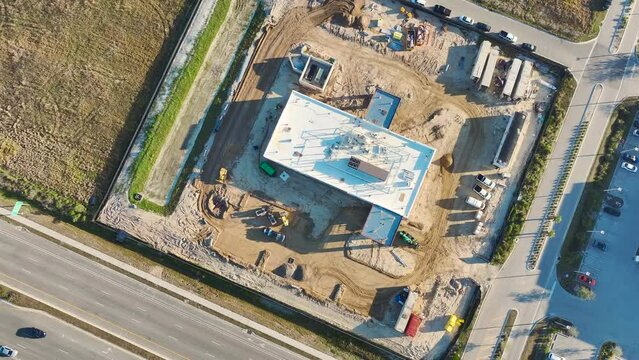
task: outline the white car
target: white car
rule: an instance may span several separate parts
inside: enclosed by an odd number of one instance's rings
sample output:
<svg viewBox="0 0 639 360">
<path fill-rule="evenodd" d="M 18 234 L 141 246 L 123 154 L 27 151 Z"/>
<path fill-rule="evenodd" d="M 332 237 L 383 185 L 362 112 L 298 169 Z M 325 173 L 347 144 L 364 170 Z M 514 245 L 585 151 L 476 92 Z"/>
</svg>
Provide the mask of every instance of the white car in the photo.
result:
<svg viewBox="0 0 639 360">
<path fill-rule="evenodd" d="M 511 43 L 513 43 L 517 42 L 517 37 L 513 34 L 502 30 L 502 31 L 499 32 L 499 37 Z"/>
<path fill-rule="evenodd" d="M 632 133 L 634 136 L 638 136 L 639 138 L 639 129 L 634 129 Z"/>
<path fill-rule="evenodd" d="M 487 200 L 490 200 L 492 196 L 489 192 L 478 185 L 474 185 L 472 190 L 483 198 Z"/>
<path fill-rule="evenodd" d="M 476 177 L 477 182 L 478 182 L 490 189 L 494 189 L 496 185 L 496 183 L 488 178 L 482 174 L 478 174 Z"/>
<path fill-rule="evenodd" d="M 636 165 L 631 164 L 627 162 L 622 162 L 621 166 L 622 168 L 631 172 L 636 173 L 638 169 Z"/>
<path fill-rule="evenodd" d="M 473 19 L 467 16 L 459 16 L 458 19 L 462 22 L 471 25 L 472 25 L 476 22 Z"/>
<path fill-rule="evenodd" d="M 0 346 L 0 356 L 5 357 L 16 357 L 18 353 L 18 351 L 12 349 L 7 346 L 3 346 Z"/>
</svg>

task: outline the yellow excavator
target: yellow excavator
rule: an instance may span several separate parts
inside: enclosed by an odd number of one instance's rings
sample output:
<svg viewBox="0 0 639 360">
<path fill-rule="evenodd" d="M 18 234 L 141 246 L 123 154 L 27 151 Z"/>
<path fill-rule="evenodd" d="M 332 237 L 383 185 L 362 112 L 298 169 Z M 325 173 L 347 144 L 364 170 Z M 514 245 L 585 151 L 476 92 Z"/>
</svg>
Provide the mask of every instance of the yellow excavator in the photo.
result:
<svg viewBox="0 0 639 360">
<path fill-rule="evenodd" d="M 221 183 L 225 183 L 227 175 L 227 169 L 226 169 L 222 167 L 219 171 L 219 175 L 217 181 Z"/>
</svg>

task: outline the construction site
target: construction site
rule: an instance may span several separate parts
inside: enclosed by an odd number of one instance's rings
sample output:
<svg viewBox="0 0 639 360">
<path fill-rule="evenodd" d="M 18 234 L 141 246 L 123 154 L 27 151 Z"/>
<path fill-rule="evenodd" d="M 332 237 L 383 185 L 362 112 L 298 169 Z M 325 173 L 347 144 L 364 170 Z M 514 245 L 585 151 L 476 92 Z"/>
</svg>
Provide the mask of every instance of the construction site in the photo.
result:
<svg viewBox="0 0 639 360">
<path fill-rule="evenodd" d="M 132 206 L 127 195 L 129 158 L 98 218 L 101 222 L 308 313 L 413 358 L 438 359 L 449 346 L 477 291 L 497 270 L 487 263 L 510 205 L 517 197 L 519 181 L 554 95 L 558 78 L 550 66 L 483 39 L 479 34 L 442 23 L 438 18 L 391 1 L 328 1 L 323 4 L 277 0 L 269 5 L 270 21 L 251 50 L 251 59 L 234 92 L 174 212 L 164 217 Z"/>
</svg>

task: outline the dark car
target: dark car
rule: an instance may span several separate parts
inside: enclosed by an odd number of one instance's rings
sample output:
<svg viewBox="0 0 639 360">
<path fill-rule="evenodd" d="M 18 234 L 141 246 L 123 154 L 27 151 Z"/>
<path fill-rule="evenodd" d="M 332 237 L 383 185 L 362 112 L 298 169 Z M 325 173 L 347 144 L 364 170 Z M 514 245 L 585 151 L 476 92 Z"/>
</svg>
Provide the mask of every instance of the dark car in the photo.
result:
<svg viewBox="0 0 639 360">
<path fill-rule="evenodd" d="M 603 208 L 603 211 L 608 214 L 613 216 L 618 217 L 621 215 L 621 211 L 612 207 L 609 207 L 607 206 Z"/>
<path fill-rule="evenodd" d="M 607 250 L 607 244 L 604 242 L 600 240 L 594 240 L 593 243 L 593 247 L 594 247 L 604 252 Z"/>
<path fill-rule="evenodd" d="M 624 153 L 622 157 L 624 161 L 634 164 L 636 164 L 638 160 L 637 156 L 632 154 Z"/>
<path fill-rule="evenodd" d="M 564 330 L 569 330 L 574 326 L 572 322 L 569 321 L 558 317 L 555 317 L 551 319 L 552 323 L 558 327 Z"/>
<path fill-rule="evenodd" d="M 484 32 L 488 32 L 491 30 L 491 26 L 487 24 L 481 22 L 477 22 L 475 26 L 476 26 L 477 29 Z"/>
<path fill-rule="evenodd" d="M 47 337 L 46 336 L 46 332 L 38 328 L 34 327 L 28 327 L 24 328 L 20 328 L 17 332 L 16 335 L 18 336 L 36 339 L 43 338 Z"/>
<path fill-rule="evenodd" d="M 536 51 L 537 48 L 536 45 L 529 43 L 522 43 L 521 47 L 525 50 L 532 52 Z"/>
<path fill-rule="evenodd" d="M 614 208 L 619 209 L 624 206 L 624 202 L 622 198 L 607 193 L 605 197 L 605 200 L 606 204 Z"/>
<path fill-rule="evenodd" d="M 447 17 L 450 16 L 452 11 L 449 9 L 441 5 L 435 5 L 434 8 L 434 12 L 438 13 Z"/>
</svg>

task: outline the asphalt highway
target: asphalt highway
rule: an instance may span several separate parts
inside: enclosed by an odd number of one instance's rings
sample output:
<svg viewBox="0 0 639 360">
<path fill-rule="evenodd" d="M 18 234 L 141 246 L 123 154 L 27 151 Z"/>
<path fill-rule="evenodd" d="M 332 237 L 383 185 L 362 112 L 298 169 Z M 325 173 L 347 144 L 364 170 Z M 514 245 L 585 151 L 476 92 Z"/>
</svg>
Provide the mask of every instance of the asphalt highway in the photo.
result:
<svg viewBox="0 0 639 360">
<path fill-rule="evenodd" d="M 17 358 L 25 360 L 34 359 L 120 359 L 124 360 L 140 358 L 126 351 L 62 321 L 41 312 L 18 307 L 4 302 L 0 302 L 0 345 L 6 345 L 19 352 Z M 30 339 L 17 330 L 25 327 L 36 327 L 47 332 L 47 337 L 40 339 Z"/>
<path fill-rule="evenodd" d="M 111 332 L 156 354 L 168 359 L 303 359 L 303 357 L 253 334 L 249 334 L 241 328 L 98 263 L 20 228 L 0 222 L 0 282 L 27 294 L 46 300 L 65 309 L 74 316 Z"/>
</svg>

